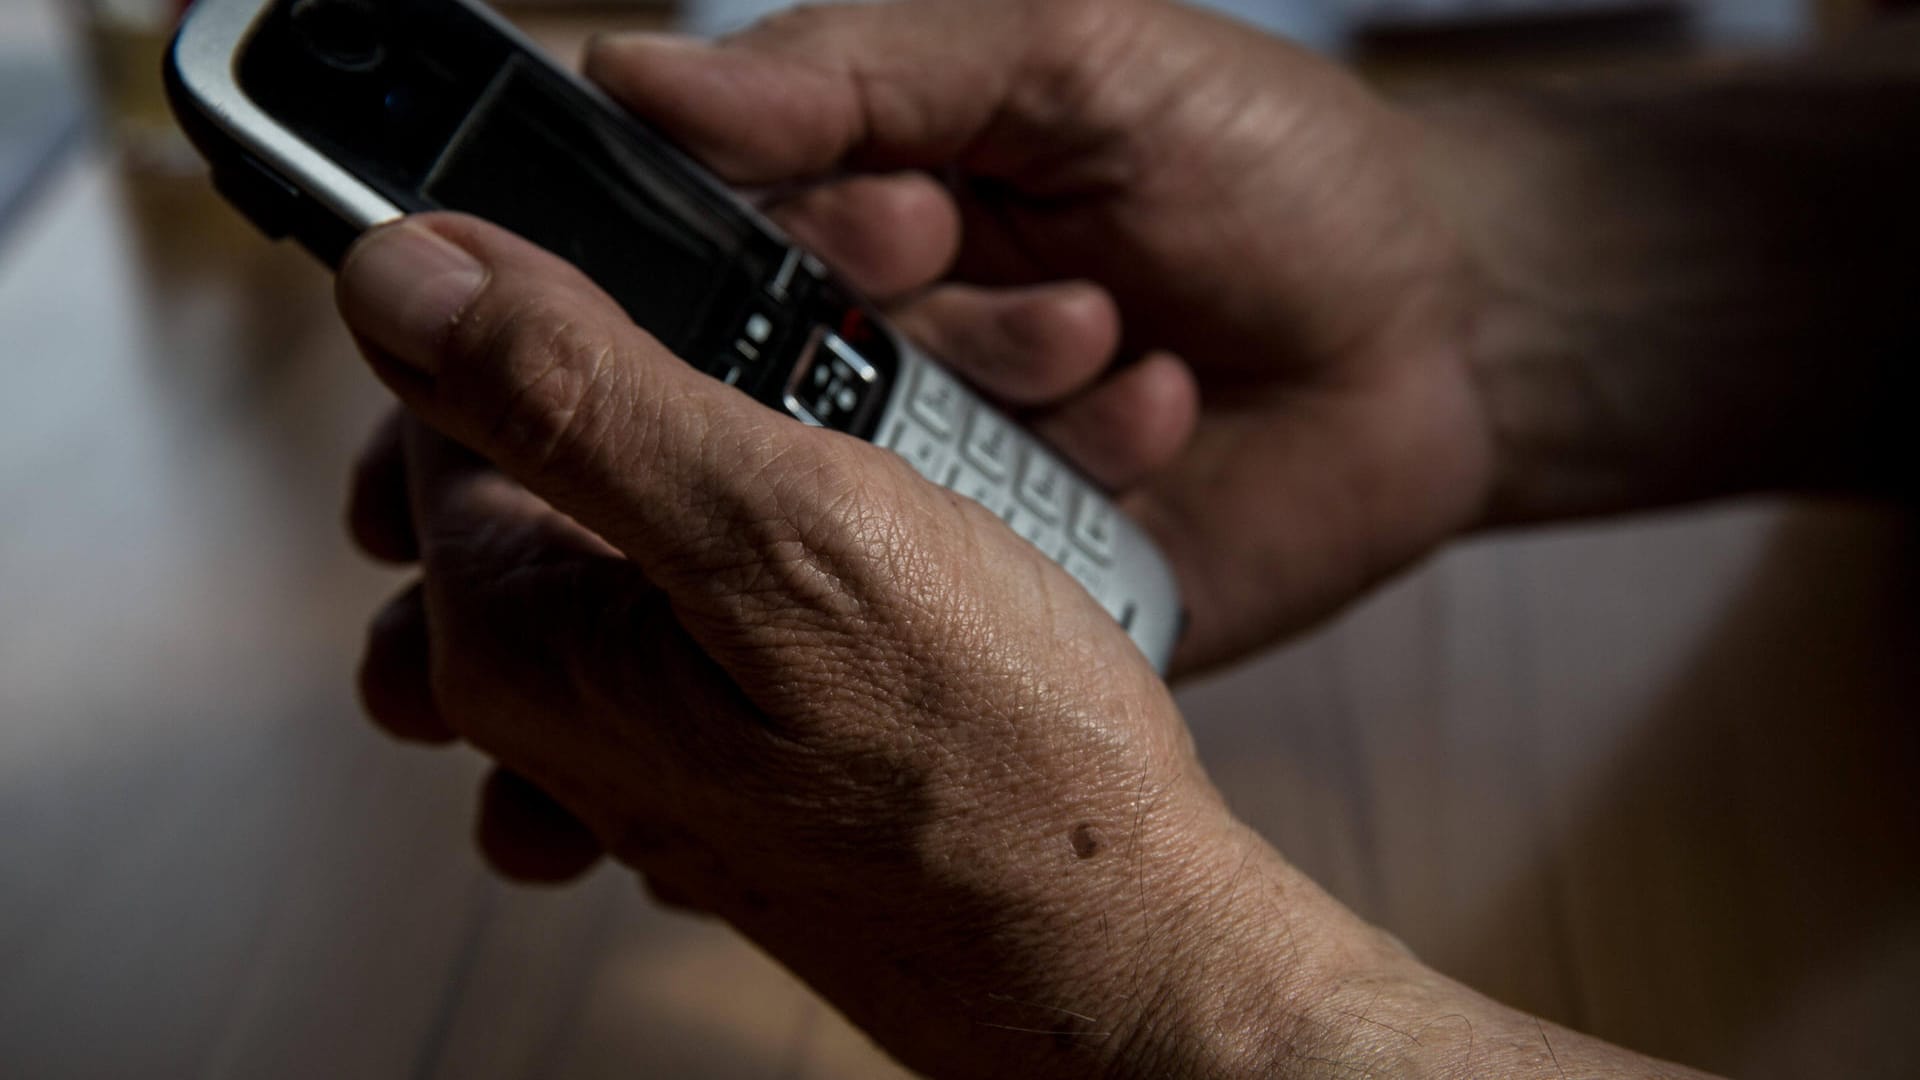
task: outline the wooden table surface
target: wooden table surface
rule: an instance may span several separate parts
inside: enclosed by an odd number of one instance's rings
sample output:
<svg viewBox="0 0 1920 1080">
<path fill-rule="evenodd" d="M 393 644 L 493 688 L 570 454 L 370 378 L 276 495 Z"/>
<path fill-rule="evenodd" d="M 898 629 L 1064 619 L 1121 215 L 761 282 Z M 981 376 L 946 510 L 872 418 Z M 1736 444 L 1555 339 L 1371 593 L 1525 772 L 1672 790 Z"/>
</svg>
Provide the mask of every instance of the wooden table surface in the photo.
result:
<svg viewBox="0 0 1920 1080">
<path fill-rule="evenodd" d="M 803 987 L 718 925 L 652 909 L 617 870 L 560 891 L 520 889 L 489 878 L 467 841 L 478 759 L 390 745 L 361 721 L 350 686 L 363 620 L 403 579 L 357 559 L 337 526 L 347 460 L 384 401 L 331 315 L 327 276 L 295 249 L 263 243 L 195 181 L 135 185 L 97 152 L 69 164 L 0 246 L 0 909 L 0 1077 L 870 1077 L 899 1073 Z M 1241 814 L 1338 895 L 1451 974 L 1517 1005 L 1656 1053 L 1749 1076 L 1920 1076 L 1912 1019 L 1920 1005 L 1920 595 L 1913 524 L 1883 510 L 1741 505 L 1663 519 L 1484 541 L 1454 550 L 1320 633 L 1181 696 L 1210 768 Z"/>
</svg>

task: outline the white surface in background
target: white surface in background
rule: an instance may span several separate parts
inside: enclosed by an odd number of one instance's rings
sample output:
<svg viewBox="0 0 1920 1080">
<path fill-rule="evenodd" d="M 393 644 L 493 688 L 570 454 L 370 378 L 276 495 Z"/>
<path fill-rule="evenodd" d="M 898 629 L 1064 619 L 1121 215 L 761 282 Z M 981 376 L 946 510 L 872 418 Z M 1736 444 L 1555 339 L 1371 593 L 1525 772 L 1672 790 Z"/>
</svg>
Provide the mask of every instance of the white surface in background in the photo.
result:
<svg viewBox="0 0 1920 1080">
<path fill-rule="evenodd" d="M 57 5 L 53 0 L 0 0 L 0 55 L 20 53 L 44 49 L 59 43 L 61 39 Z"/>
<path fill-rule="evenodd" d="M 1269 32 L 1280 34 L 1319 49 L 1337 52 L 1350 29 L 1369 12 L 1394 3 L 1430 9 L 1484 10 L 1488 8 L 1549 10 L 1559 8 L 1618 5 L 1617 0 L 1194 0 L 1199 6 L 1210 7 Z M 1684 0 L 1693 11 L 1702 40 L 1718 42 L 1777 42 L 1794 40 L 1809 29 L 1811 0 Z M 789 5 L 785 0 L 686 0 L 688 29 L 704 34 L 723 33 L 743 27 L 762 15 Z"/>
<path fill-rule="evenodd" d="M 1696 5 L 1704 38 L 1717 41 L 1791 41 L 1809 34 L 1813 25 L 1812 0 L 1707 0 Z"/>
<path fill-rule="evenodd" d="M 1444 20 L 1457 17 L 1506 17 L 1589 13 L 1676 6 L 1679 0 L 1338 0 L 1341 9 L 1356 18 L 1376 18 L 1400 20 Z"/>
<path fill-rule="evenodd" d="M 1339 0 L 1202 0 L 1201 6 L 1208 6 L 1268 31 L 1285 35 L 1319 48 L 1331 49 L 1337 46 L 1342 36 L 1343 19 L 1336 11 Z M 723 34 L 744 27 L 760 16 L 793 5 L 787 0 L 685 0 L 687 28 L 696 34 Z"/>
</svg>

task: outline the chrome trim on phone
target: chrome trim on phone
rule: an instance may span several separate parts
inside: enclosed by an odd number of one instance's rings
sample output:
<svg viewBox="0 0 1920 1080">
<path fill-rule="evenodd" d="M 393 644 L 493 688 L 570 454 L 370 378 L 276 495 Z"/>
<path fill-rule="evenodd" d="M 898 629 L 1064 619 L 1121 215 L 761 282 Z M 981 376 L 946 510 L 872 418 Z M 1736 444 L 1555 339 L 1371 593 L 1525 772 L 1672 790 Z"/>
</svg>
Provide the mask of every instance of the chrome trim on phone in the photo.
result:
<svg viewBox="0 0 1920 1080">
<path fill-rule="evenodd" d="M 823 340 L 829 335 L 825 326 L 816 325 L 794 361 L 788 380 L 783 390 L 782 401 L 790 415 L 811 426 L 820 427 L 825 425 L 799 399 L 796 392 L 800 381 L 811 368 L 813 360 Z"/>
<path fill-rule="evenodd" d="M 204 115 L 246 151 L 356 228 L 363 230 L 401 218 L 402 210 L 338 166 L 261 111 L 239 86 L 234 70 L 242 44 L 268 6 L 259 0 L 200 0 L 188 12 L 175 43 L 176 68 L 182 83 L 203 106 Z"/>
<path fill-rule="evenodd" d="M 175 43 L 175 64 L 183 84 L 202 105 L 205 116 L 239 145 L 356 228 L 363 230 L 403 217 L 403 211 L 261 111 L 240 87 L 234 69 L 246 40 L 273 0 L 196 0 L 184 18 Z M 791 238 L 761 216 L 748 199 L 710 177 L 703 168 L 663 138 L 656 148 L 688 166 L 688 174 L 710 191 L 739 207 L 776 241 L 791 246 Z M 453 0 L 527 52 L 545 58 L 546 52 L 489 6 L 469 0 Z M 570 70 L 552 65 L 572 86 L 618 114 L 629 115 L 598 88 Z"/>
</svg>

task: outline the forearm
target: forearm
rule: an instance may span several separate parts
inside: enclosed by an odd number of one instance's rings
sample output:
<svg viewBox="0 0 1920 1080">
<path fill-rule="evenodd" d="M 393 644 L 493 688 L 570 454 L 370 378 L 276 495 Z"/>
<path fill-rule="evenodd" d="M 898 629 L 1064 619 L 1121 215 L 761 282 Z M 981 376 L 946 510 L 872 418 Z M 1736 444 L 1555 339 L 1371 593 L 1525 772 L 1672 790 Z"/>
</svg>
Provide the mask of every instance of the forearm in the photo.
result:
<svg viewBox="0 0 1920 1080">
<path fill-rule="evenodd" d="M 1620 1078 L 1701 1077 L 1700 1073 L 1605 1043 L 1495 1002 L 1427 968 L 1395 940 L 1366 924 L 1287 868 L 1269 873 L 1268 883 L 1290 874 L 1297 880 L 1283 895 L 1260 887 L 1239 890 L 1238 917 L 1222 922 L 1216 964 L 1191 966 L 1158 1018 L 1158 1036 L 1144 1045 L 1163 1051 L 1119 1075 L 1284 1077 L 1317 1080 L 1356 1076 L 1441 1078 L 1582 1076 Z M 1276 865 L 1280 858 L 1260 844 Z"/>
<path fill-rule="evenodd" d="M 1113 833 L 1081 844 L 1065 876 L 1000 875 L 985 850 L 951 862 L 953 891 L 910 927 L 875 920 L 861 940 L 823 940 L 803 930 L 818 920 L 779 907 L 732 915 L 908 1064 L 935 1076 L 1275 1077 L 1671 1077 L 1699 1075 L 1578 1034 L 1493 1002 L 1435 973 L 1321 891 L 1263 840 L 1216 808 L 1216 820 L 1182 842 L 1163 846 L 1152 834 Z"/>
<path fill-rule="evenodd" d="M 1566 88 L 1433 106 L 1431 177 L 1477 272 L 1480 297 L 1468 346 L 1499 456 L 1488 525 L 1608 512 L 1754 490 L 1911 494 L 1916 366 L 1920 358 L 1920 27 L 1909 23 L 1867 48 L 1777 66 L 1707 72 L 1654 85 Z"/>
<path fill-rule="evenodd" d="M 1332 988 L 1319 1011 L 1329 1038 L 1317 1055 L 1298 1060 L 1289 1075 L 1327 1078 L 1353 1076 L 1459 1078 L 1494 1076 L 1517 1078 L 1562 1078 L 1572 1076 L 1616 1078 L 1700 1078 L 1707 1074 L 1638 1054 L 1504 1006 L 1418 965 L 1412 958 L 1387 971 L 1355 976 Z"/>
<path fill-rule="evenodd" d="M 1356 1076 L 1462 1078 L 1490 1076 L 1556 1078 L 1571 1076 L 1641 1078 L 1700 1077 L 1704 1074 L 1632 1052 L 1502 1005 L 1427 968 L 1394 940 L 1360 920 L 1288 866 L 1269 846 L 1249 834 L 1244 839 L 1259 849 L 1237 863 L 1232 880 L 1216 892 L 1210 933 L 1195 937 L 1157 977 L 1150 1007 L 1102 1072 L 1108 1076 L 1263 1077 L 1317 1080 Z"/>
</svg>

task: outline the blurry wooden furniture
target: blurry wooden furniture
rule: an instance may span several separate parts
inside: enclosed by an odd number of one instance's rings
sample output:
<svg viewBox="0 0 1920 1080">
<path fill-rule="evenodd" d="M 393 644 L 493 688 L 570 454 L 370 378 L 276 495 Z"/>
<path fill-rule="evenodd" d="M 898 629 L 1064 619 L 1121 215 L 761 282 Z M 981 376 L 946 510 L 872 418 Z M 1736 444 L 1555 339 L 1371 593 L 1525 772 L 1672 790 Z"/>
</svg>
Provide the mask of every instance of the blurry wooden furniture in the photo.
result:
<svg viewBox="0 0 1920 1080">
<path fill-rule="evenodd" d="M 1558 18 L 1511 14 L 1518 9 L 1498 2 L 1468 5 L 1489 14 L 1481 18 L 1455 21 L 1427 19 L 1388 20 L 1356 25 L 1348 43 L 1348 58 L 1375 82 L 1395 92 L 1412 93 L 1593 74 L 1611 76 L 1649 72 L 1695 64 L 1705 57 L 1729 61 L 1790 46 L 1799 33 L 1822 39 L 1841 39 L 1860 32 L 1878 17 L 1914 6 L 1911 0 L 1813 0 L 1748 6 L 1748 0 L 1623 0 L 1617 3 L 1570 3 Z"/>
<path fill-rule="evenodd" d="M 328 276 L 293 248 L 266 245 L 196 181 L 131 183 L 97 152 L 70 162 L 0 246 L 0 933 L 0 1075 L 12 1077 L 857 1077 L 899 1073 L 810 993 L 720 926 L 656 910 L 614 869 L 564 891 L 518 889 L 489 878 L 467 843 L 476 758 L 390 745 L 361 720 L 350 686 L 363 620 L 404 578 L 358 560 L 336 524 L 348 458 L 385 402 L 331 315 Z M 1518 1005 L 1639 1048 L 1747 1076 L 1916 1076 L 1920 1064 L 1909 1026 L 1920 969 L 1920 559 L 1911 522 L 1882 510 L 1741 505 L 1651 520 L 1479 542 L 1454 550 L 1324 630 L 1241 670 L 1186 688 L 1181 697 L 1211 770 L 1243 816 L 1334 892 L 1450 974 Z"/>
</svg>

